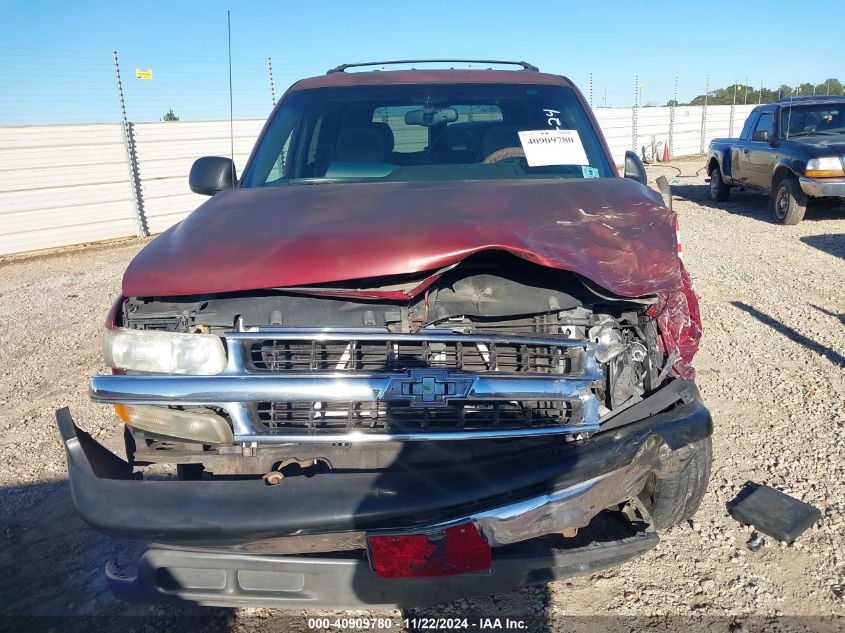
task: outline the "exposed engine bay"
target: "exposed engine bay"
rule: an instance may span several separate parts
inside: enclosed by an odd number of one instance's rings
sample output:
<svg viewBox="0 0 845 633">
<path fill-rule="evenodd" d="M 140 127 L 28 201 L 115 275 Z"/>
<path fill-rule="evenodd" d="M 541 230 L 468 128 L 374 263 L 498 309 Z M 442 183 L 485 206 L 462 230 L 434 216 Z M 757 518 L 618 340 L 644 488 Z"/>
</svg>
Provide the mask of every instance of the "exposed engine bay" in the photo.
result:
<svg viewBox="0 0 845 633">
<path fill-rule="evenodd" d="M 416 372 L 442 367 L 449 371 L 518 374 L 579 373 L 594 360 L 598 372 L 588 388 L 597 405 L 593 418 L 600 424 L 646 397 L 668 379 L 671 368 L 659 344 L 656 318 L 645 313 L 657 303 L 656 299 L 629 299 L 610 295 L 573 273 L 538 266 L 502 252 L 488 252 L 471 257 L 439 274 L 338 283 L 318 288 L 294 288 L 181 298 L 128 298 L 118 319 L 124 327 L 137 330 L 218 334 L 229 332 L 256 333 L 266 331 L 317 332 L 321 329 L 390 333 L 390 341 L 315 343 L 318 333 L 295 342 L 259 339 L 250 350 L 252 371 L 296 375 L 312 372 Z M 573 419 L 578 405 L 535 399 L 509 402 L 463 401 L 457 404 L 434 401 L 422 409 L 410 392 L 408 403 L 259 402 L 253 414 L 266 431 L 383 430 L 417 428 L 429 431 L 545 426 L 568 415 Z M 273 466 L 303 470 L 335 466 L 356 450 L 342 443 L 314 448 L 278 440 L 288 448 L 205 446 L 132 430 L 137 460 L 200 463 L 217 473 L 240 473 L 244 467 L 243 453 L 267 456 L 246 469 L 253 473 L 265 472 Z M 378 464 L 395 452 L 389 446 L 369 447 L 365 452 Z M 518 346 L 508 338 L 452 343 L 451 337 L 525 337 Z M 592 342 L 591 356 L 586 362 L 579 348 L 557 348 L 560 344 Z M 592 431 L 565 435 L 564 441 L 588 437 Z M 435 335 L 433 340 L 411 341 L 415 335 Z M 379 298 L 405 292 L 407 299 Z M 362 458 L 359 454 L 352 460 L 360 467 Z"/>
</svg>

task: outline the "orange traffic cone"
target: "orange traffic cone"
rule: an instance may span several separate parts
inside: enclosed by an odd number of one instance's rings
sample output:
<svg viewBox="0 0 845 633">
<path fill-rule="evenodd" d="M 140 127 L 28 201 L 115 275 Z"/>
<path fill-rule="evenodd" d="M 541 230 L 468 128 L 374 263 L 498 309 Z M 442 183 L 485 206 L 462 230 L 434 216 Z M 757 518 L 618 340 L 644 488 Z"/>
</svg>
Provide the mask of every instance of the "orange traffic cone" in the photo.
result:
<svg viewBox="0 0 845 633">
<path fill-rule="evenodd" d="M 662 160 L 662 162 L 667 162 L 670 160 L 668 144 L 664 144 L 664 150 Z"/>
</svg>

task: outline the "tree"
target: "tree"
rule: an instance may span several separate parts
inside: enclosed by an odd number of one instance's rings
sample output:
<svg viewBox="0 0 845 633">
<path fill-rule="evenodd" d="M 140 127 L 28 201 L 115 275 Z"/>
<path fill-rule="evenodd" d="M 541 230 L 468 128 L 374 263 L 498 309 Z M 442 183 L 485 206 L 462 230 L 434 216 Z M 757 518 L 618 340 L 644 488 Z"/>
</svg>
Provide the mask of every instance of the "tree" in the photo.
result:
<svg viewBox="0 0 845 633">
<path fill-rule="evenodd" d="M 162 120 L 165 121 L 177 121 L 180 119 L 175 114 L 172 108 L 170 108 L 168 112 L 164 115 Z"/>
<path fill-rule="evenodd" d="M 736 104 L 744 104 L 771 103 L 778 99 L 792 96 L 825 95 L 845 95 L 842 82 L 834 78 L 830 78 L 819 84 L 804 82 L 795 87 L 783 84 L 774 89 L 738 84 L 712 90 L 707 94 L 707 104 L 712 105 L 728 105 L 732 103 L 734 96 L 734 90 L 736 90 Z M 694 97 L 687 105 L 703 105 L 705 101 L 705 94 Z"/>
</svg>

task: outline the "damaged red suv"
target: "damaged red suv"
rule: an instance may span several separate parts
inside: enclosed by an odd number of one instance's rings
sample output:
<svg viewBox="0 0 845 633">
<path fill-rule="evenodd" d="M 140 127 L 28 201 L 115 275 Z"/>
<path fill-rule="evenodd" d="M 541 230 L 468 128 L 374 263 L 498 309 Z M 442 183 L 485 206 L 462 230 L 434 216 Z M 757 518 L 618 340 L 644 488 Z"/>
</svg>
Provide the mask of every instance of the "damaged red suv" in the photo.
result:
<svg viewBox="0 0 845 633">
<path fill-rule="evenodd" d="M 586 574 L 640 555 L 658 542 L 657 531 L 690 519 L 702 499 L 710 472 L 712 423 L 694 384 L 691 361 L 701 335 L 697 301 L 679 255 L 674 214 L 646 184 L 642 162 L 629 153 L 622 178 L 582 93 L 569 81 L 520 62 L 516 70 L 369 70 L 344 66 L 294 85 L 274 109 L 239 180 L 229 158 L 198 159 L 191 171 L 190 188 L 213 197 L 147 246 L 131 262 L 105 328 L 104 353 L 113 373 L 92 378 L 91 399 L 110 406 L 125 426 L 126 459 L 116 456 L 75 425 L 66 409 L 58 413 L 74 502 L 83 519 L 102 532 L 150 544 L 135 570 L 125 573 L 112 562 L 105 567 L 111 588 L 119 598 L 212 605 L 293 607 L 430 604 Z"/>
</svg>

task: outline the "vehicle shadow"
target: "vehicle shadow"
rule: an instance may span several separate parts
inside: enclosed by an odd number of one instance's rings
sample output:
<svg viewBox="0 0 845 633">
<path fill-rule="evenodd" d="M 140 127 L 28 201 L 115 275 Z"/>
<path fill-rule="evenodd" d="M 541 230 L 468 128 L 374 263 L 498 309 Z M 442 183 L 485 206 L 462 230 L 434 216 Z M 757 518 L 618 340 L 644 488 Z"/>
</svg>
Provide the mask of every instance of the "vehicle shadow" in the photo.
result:
<svg viewBox="0 0 845 633">
<path fill-rule="evenodd" d="M 752 316 L 793 341 L 823 356 L 835 364 L 845 367 L 845 356 L 831 348 L 816 342 L 770 316 L 751 306 L 743 302 L 737 301 L 732 301 L 731 304 Z"/>
<path fill-rule="evenodd" d="M 700 205 L 726 211 L 733 214 L 750 218 L 772 224 L 777 224 L 769 208 L 769 199 L 767 195 L 751 190 L 742 191 L 736 188 L 732 189 L 728 200 L 724 202 L 713 202 L 709 196 L 709 186 L 705 184 L 673 184 L 672 189 L 673 195 L 685 200 L 694 202 Z M 819 221 L 845 218 L 845 209 L 841 206 L 834 205 L 826 202 L 812 202 L 807 211 L 803 221 Z"/>
<path fill-rule="evenodd" d="M 430 630 L 439 618 L 458 620 L 467 617 L 470 629 L 480 627 L 482 618 L 521 621 L 525 631 L 548 633 L 553 629 L 548 616 L 552 602 L 551 592 L 547 584 L 502 590 L 498 593 L 480 591 L 479 587 L 496 578 L 495 571 L 491 577 L 481 572 L 475 581 L 471 575 L 421 579 L 403 578 L 388 580 L 394 599 L 393 587 L 404 585 L 408 591 L 400 591 L 398 603 L 409 632 Z M 497 465 L 507 464 L 506 454 L 512 456 L 513 446 L 499 441 L 475 442 L 474 454 L 468 454 L 463 442 L 404 442 L 392 458 L 392 465 L 382 472 L 359 503 L 356 513 L 359 517 L 371 515 L 380 498 L 387 494 L 408 494 L 415 490 L 426 490 L 426 496 L 437 505 L 461 495 L 460 490 L 490 490 L 491 470 L 497 472 L 504 480 L 509 476 L 508 469 L 496 471 Z M 363 603 L 378 602 L 384 581 L 375 580 L 375 573 L 367 567 L 358 568 L 352 580 L 352 592 Z M 444 519 L 436 511 L 403 518 L 404 525 L 430 525 Z M 441 588 L 449 585 L 456 578 L 459 587 L 453 594 L 471 596 L 453 601 L 438 601 Z M 551 492 L 551 487 L 542 485 L 535 491 L 538 495 Z M 539 443 L 530 440 L 526 445 L 529 451 Z M 447 472 L 448 476 L 438 476 L 436 470 Z"/>
<path fill-rule="evenodd" d="M 724 202 L 713 202 L 709 196 L 709 186 L 705 184 L 673 184 L 672 189 L 673 195 L 685 200 L 704 206 L 727 211 L 727 212 L 771 223 L 773 222 L 768 206 L 768 197 L 757 192 L 747 190 L 742 192 L 737 189 L 731 189 L 730 198 Z"/>
<path fill-rule="evenodd" d="M 839 233 L 837 234 L 829 234 L 805 236 L 801 237 L 800 241 L 817 249 L 841 259 L 845 259 L 845 233 Z"/>
<path fill-rule="evenodd" d="M 546 633 L 560 628 L 552 609 L 554 588 L 548 583 L 611 568 L 653 546 L 639 540 L 648 523 L 632 520 L 616 507 L 598 512 L 586 527 L 580 528 L 575 535 L 559 533 L 524 540 L 494 548 L 492 571 L 422 579 L 412 578 L 377 579 L 370 565 L 378 564 L 372 555 L 356 568 L 352 580 L 352 591 L 361 603 L 376 604 L 386 602 L 399 605 L 405 617 L 421 623 L 408 631 L 423 630 L 438 618 L 467 618 L 469 629 L 497 628 Z M 565 446 L 538 438 L 522 439 L 475 441 L 470 449 L 464 442 L 436 441 L 403 443 L 392 460 L 357 502 L 356 517 L 367 517 L 385 509 L 383 499 L 414 495 L 413 505 L 421 511 L 402 517 L 403 526 L 429 526 L 461 516 L 472 516 L 495 502 L 479 505 L 477 499 L 500 499 L 503 506 L 524 498 L 527 491 L 538 497 L 558 492 L 580 478 L 595 458 L 594 452 L 582 451 L 578 445 Z M 414 535 L 405 551 L 411 567 L 442 570 L 466 560 L 464 546 L 449 546 L 444 532 Z M 638 540 L 645 549 L 628 555 L 611 553 L 615 547 Z M 503 512 L 503 521 L 511 520 L 510 529 L 529 526 L 525 519 Z M 590 509 L 601 508 L 601 499 L 592 499 Z M 579 515 L 573 506 L 568 511 L 571 521 Z M 391 561 L 396 560 L 394 545 L 389 546 Z M 448 596 L 469 596 L 454 601 Z M 359 529 L 373 529 L 361 523 Z"/>
<path fill-rule="evenodd" d="M 0 488 L 0 614 L 0 629 L 14 631 L 55 631 L 88 633 L 92 631 L 204 631 L 221 632 L 231 630 L 233 610 L 159 605 L 130 605 L 113 598 L 109 592 L 103 570 L 106 560 L 136 561 L 144 549 L 143 545 L 116 540 L 96 532 L 85 524 L 74 512 L 68 483 L 65 479 L 37 484 Z"/>
</svg>

